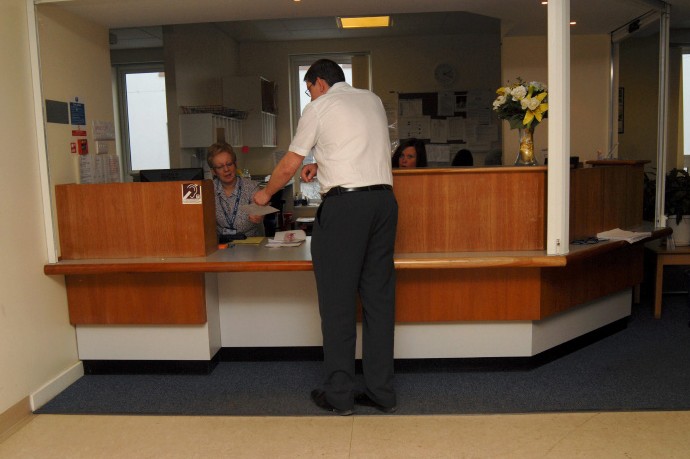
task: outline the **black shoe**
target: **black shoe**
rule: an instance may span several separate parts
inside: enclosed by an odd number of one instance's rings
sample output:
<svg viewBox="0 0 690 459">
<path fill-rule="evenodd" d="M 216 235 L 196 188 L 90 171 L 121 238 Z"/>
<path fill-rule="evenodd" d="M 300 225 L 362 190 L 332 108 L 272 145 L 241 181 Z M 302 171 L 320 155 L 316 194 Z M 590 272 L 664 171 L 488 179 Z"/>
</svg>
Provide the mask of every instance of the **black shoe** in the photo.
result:
<svg viewBox="0 0 690 459">
<path fill-rule="evenodd" d="M 373 407 L 384 413 L 390 414 L 397 411 L 397 406 L 388 407 L 381 405 L 373 400 L 365 393 L 363 393 L 356 395 L 354 403 L 362 406 L 366 406 Z"/>
<path fill-rule="evenodd" d="M 314 389 L 311 393 L 311 397 L 315 404 L 319 407 L 325 410 L 335 412 L 333 413 L 343 416 L 351 415 L 355 412 L 351 409 L 347 410 L 341 410 L 334 407 L 327 401 L 325 391 L 318 389 Z"/>
</svg>

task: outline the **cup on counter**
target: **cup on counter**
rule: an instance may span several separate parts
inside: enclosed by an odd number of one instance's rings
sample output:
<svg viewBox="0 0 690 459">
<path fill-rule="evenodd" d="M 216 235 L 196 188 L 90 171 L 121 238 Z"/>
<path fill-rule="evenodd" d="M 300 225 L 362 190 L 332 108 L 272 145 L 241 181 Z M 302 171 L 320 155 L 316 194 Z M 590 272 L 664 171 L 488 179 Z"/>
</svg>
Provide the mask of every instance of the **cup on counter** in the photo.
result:
<svg viewBox="0 0 690 459">
<path fill-rule="evenodd" d="M 283 215 L 283 226 L 282 230 L 285 231 L 292 230 L 294 221 L 293 218 L 293 213 L 291 212 L 284 212 Z"/>
<path fill-rule="evenodd" d="M 306 231 L 305 232 L 307 236 L 311 236 L 313 227 L 314 219 L 316 218 L 312 217 L 301 217 L 296 219 L 297 227 L 297 229 L 302 229 L 300 230 Z"/>
</svg>

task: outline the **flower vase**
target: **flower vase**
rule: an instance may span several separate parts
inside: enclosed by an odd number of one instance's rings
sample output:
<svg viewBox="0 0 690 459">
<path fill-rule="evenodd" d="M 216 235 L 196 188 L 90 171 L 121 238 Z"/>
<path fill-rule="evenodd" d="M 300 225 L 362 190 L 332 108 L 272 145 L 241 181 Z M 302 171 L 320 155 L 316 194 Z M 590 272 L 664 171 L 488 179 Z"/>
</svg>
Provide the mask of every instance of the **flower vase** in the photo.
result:
<svg viewBox="0 0 690 459">
<path fill-rule="evenodd" d="M 516 166 L 533 166 L 538 164 L 535 158 L 533 137 L 534 129 L 532 128 L 518 128 L 519 134 L 519 151 L 515 163 Z"/>
</svg>

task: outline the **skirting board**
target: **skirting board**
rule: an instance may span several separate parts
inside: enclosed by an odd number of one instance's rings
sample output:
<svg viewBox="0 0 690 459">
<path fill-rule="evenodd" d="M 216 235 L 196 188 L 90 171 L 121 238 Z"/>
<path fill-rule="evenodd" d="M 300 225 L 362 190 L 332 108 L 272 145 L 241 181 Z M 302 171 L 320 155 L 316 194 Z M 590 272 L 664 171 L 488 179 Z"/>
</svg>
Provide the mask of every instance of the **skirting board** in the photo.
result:
<svg viewBox="0 0 690 459">
<path fill-rule="evenodd" d="M 0 444 L 3 441 L 27 422 L 32 415 L 29 397 L 26 397 L 0 414 Z"/>
<path fill-rule="evenodd" d="M 30 396 L 30 404 L 32 412 L 37 410 L 84 375 L 83 363 L 79 361 L 62 372 L 51 380 L 35 391 Z"/>
</svg>

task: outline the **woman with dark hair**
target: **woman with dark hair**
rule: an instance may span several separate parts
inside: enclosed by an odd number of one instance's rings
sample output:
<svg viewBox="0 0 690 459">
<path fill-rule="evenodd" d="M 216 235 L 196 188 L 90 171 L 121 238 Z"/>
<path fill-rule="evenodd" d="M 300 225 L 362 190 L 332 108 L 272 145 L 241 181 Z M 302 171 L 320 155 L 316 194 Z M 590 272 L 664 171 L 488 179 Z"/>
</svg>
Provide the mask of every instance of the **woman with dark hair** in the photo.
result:
<svg viewBox="0 0 690 459">
<path fill-rule="evenodd" d="M 469 149 L 460 149 L 456 154 L 452 161 L 452 166 L 473 166 L 473 156 Z"/>
<path fill-rule="evenodd" d="M 400 142 L 392 157 L 392 166 L 395 168 L 402 168 L 427 167 L 427 159 L 425 146 L 424 142 L 415 138 L 411 138 Z"/>
</svg>

